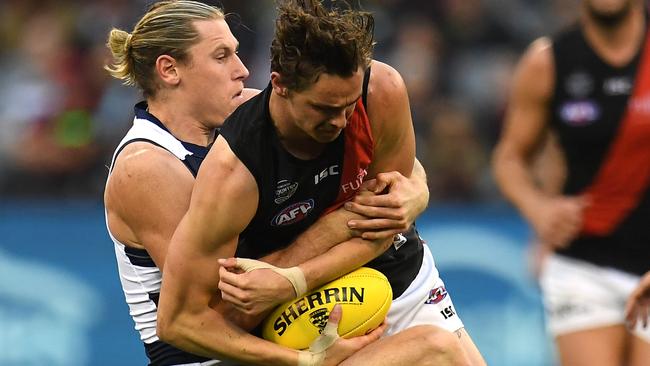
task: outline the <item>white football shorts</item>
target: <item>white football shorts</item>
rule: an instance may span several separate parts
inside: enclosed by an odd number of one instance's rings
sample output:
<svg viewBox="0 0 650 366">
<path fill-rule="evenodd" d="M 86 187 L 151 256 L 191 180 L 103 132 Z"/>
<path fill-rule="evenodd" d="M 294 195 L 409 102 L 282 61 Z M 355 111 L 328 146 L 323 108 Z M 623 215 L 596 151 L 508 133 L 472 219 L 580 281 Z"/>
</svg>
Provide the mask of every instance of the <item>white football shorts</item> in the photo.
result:
<svg viewBox="0 0 650 366">
<path fill-rule="evenodd" d="M 464 326 L 452 302 L 451 296 L 446 290 L 445 285 L 440 276 L 429 248 L 425 245 L 422 265 L 416 277 L 402 295 L 393 301 L 387 316 L 388 326 L 383 336 L 389 336 L 407 328 L 419 325 L 434 325 L 451 332 L 458 330 Z"/>
<path fill-rule="evenodd" d="M 639 282 L 641 277 L 612 268 L 598 266 L 587 262 L 555 254 L 551 254 L 545 259 L 540 276 L 540 281 L 546 313 L 549 332 L 554 336 L 590 329 L 615 325 L 625 325 L 624 310 L 629 296 Z M 640 338 L 650 342 L 650 327 L 644 330 L 639 321 L 632 332 Z"/>
</svg>

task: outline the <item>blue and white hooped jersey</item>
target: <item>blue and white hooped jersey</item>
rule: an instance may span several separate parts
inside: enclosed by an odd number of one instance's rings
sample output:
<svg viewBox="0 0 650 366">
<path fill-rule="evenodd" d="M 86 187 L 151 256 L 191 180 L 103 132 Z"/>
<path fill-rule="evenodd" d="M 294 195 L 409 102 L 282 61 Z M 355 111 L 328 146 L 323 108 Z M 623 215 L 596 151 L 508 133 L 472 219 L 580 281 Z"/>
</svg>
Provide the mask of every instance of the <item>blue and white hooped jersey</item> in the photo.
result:
<svg viewBox="0 0 650 366">
<path fill-rule="evenodd" d="M 207 361 L 208 359 L 187 353 L 159 340 L 156 333 L 157 305 L 161 286 L 162 274 L 146 250 L 127 246 L 117 240 L 111 232 L 107 222 L 107 228 L 114 245 L 120 279 L 127 303 L 137 331 L 138 331 L 151 365 L 159 366 L 174 365 Z M 162 122 L 148 112 L 146 103 L 142 102 L 135 106 L 135 117 L 131 128 L 116 149 L 111 162 L 108 180 L 114 164 L 120 152 L 129 144 L 135 142 L 147 142 L 158 146 L 168 151 L 185 164 L 195 178 L 199 167 L 208 152 L 208 148 L 180 141 L 169 132 Z"/>
</svg>

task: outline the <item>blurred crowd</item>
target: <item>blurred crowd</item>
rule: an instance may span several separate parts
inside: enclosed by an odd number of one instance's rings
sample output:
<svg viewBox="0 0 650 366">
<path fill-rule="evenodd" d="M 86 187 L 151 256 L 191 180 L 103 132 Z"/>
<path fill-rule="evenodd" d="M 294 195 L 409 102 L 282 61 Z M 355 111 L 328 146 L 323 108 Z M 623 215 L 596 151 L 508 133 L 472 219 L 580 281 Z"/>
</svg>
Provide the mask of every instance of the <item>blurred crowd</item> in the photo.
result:
<svg viewBox="0 0 650 366">
<path fill-rule="evenodd" d="M 152 0 L 0 0 L 0 172 L 0 197 L 40 198 L 44 197 L 101 199 L 112 151 L 132 122 L 132 105 L 140 99 L 139 92 L 111 79 L 102 68 L 110 56 L 104 44 L 111 26 L 130 31 Z M 402 75 L 408 87 L 418 147 L 417 154 L 428 173 L 432 202 L 471 202 L 500 200 L 489 172 L 489 155 L 498 135 L 514 65 L 524 48 L 536 37 L 551 34 L 575 19 L 577 11 L 576 0 L 353 0 L 376 15 L 376 43 L 375 58 L 393 65 Z M 251 72 L 247 87 L 265 88 L 269 74 L 268 51 L 273 32 L 274 0 L 223 0 L 205 2 L 224 6 L 234 34 L 240 41 L 240 56 Z"/>
</svg>

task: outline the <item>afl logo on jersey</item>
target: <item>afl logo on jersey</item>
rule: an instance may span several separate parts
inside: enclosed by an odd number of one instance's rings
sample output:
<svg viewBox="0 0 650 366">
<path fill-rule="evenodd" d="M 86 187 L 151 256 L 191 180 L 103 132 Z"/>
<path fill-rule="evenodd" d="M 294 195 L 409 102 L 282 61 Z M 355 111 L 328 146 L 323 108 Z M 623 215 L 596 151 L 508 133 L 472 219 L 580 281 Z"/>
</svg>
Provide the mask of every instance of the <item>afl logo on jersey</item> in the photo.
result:
<svg viewBox="0 0 650 366">
<path fill-rule="evenodd" d="M 297 222 L 302 220 L 309 215 L 309 214 L 314 207 L 314 200 L 312 199 L 307 200 L 295 203 L 285 208 L 281 211 L 272 219 L 271 224 L 273 226 L 281 226 L 290 225 Z"/>
<path fill-rule="evenodd" d="M 425 302 L 425 304 L 436 304 L 442 301 L 447 295 L 448 294 L 444 286 L 441 286 L 434 289 L 430 290 L 428 297 Z"/>
<path fill-rule="evenodd" d="M 600 108 L 595 102 L 588 100 L 581 101 L 576 101 L 568 102 L 562 105 L 560 111 L 560 117 L 565 123 L 571 126 L 584 126 L 592 123 L 600 117 Z"/>
</svg>

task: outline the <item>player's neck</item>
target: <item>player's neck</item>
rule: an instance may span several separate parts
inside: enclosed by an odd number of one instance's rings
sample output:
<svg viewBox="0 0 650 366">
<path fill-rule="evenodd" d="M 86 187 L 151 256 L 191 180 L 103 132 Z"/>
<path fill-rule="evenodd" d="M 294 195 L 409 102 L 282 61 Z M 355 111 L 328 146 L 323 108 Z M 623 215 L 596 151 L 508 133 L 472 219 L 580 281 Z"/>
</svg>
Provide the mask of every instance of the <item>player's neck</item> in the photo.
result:
<svg viewBox="0 0 650 366">
<path fill-rule="evenodd" d="M 280 97 L 271 93 L 269 104 L 269 112 L 277 133 L 279 140 L 287 152 L 299 159 L 306 160 L 310 160 L 319 156 L 323 151 L 327 144 L 323 144 L 316 141 L 299 128 L 290 120 L 290 116 L 286 108 L 286 101 L 280 99 Z"/>
<path fill-rule="evenodd" d="M 148 111 L 162 122 L 173 136 L 182 141 L 187 142 L 201 146 L 206 146 L 213 142 L 215 133 L 214 129 L 208 128 L 179 105 L 162 100 L 148 100 Z"/>
<path fill-rule="evenodd" d="M 587 41 L 597 54 L 605 61 L 612 66 L 619 67 L 627 65 L 636 55 L 642 44 L 646 31 L 645 18 L 642 7 L 634 6 L 625 17 L 615 24 L 606 25 L 591 17 L 586 9 L 582 9 L 582 20 L 583 30 Z"/>
</svg>

